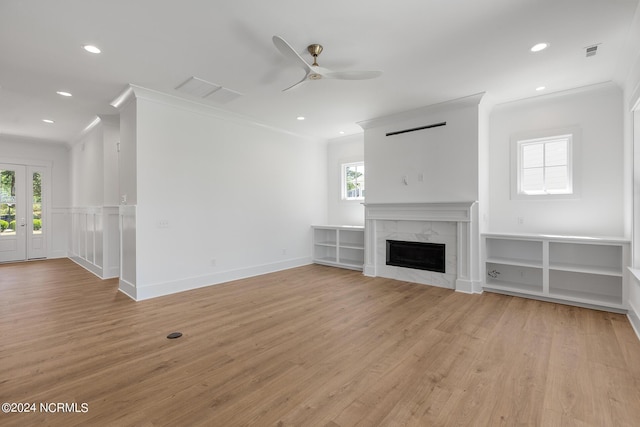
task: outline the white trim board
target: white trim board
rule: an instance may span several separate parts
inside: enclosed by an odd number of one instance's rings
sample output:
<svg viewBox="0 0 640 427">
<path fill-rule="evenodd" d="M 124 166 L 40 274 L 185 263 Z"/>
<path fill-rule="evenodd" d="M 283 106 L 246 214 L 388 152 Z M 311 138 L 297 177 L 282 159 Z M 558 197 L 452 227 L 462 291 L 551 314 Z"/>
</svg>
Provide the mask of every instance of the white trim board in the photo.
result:
<svg viewBox="0 0 640 427">
<path fill-rule="evenodd" d="M 640 307 L 635 307 L 630 299 L 628 302 L 628 309 L 627 316 L 639 340 L 640 338 Z M 628 267 L 628 269 L 632 276 L 630 287 L 633 283 L 633 282 L 640 283 L 640 269 Z"/>
<path fill-rule="evenodd" d="M 137 301 L 140 301 L 181 292 L 224 283 L 232 281 L 280 271 L 312 264 L 311 257 L 303 257 L 279 262 L 259 265 L 251 267 L 217 273 L 218 274 L 207 275 L 148 285 L 135 287 L 132 285 L 120 280 L 120 290 L 124 293 Z"/>
</svg>

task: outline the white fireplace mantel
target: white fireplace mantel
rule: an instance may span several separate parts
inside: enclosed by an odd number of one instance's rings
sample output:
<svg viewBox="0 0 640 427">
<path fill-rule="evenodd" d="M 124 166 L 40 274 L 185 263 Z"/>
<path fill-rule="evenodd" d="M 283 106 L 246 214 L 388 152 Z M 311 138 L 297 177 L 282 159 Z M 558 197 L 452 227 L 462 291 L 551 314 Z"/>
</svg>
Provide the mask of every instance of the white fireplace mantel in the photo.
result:
<svg viewBox="0 0 640 427">
<path fill-rule="evenodd" d="M 480 281 L 474 276 L 478 276 L 478 259 L 479 241 L 477 205 L 476 201 L 460 202 L 404 203 L 365 203 L 365 257 L 364 274 L 373 277 L 378 276 L 379 262 L 376 247 L 378 229 L 382 221 L 423 221 L 434 222 L 443 221 L 456 223 L 457 235 L 457 252 L 455 290 L 468 293 L 481 293 Z"/>
<path fill-rule="evenodd" d="M 471 222 L 472 208 L 477 202 L 474 201 L 470 202 L 448 202 L 426 203 L 365 203 L 365 219 L 384 220 L 409 220 L 432 221 Z"/>
</svg>

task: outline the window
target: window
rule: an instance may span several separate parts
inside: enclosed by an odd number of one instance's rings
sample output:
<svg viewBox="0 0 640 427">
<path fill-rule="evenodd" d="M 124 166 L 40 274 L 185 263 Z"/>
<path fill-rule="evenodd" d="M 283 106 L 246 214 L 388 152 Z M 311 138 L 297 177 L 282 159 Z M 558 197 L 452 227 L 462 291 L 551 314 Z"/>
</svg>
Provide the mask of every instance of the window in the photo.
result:
<svg viewBox="0 0 640 427">
<path fill-rule="evenodd" d="M 33 172 L 32 177 L 32 183 L 33 187 L 32 192 L 33 200 L 32 207 L 33 223 L 32 234 L 42 234 L 42 177 L 40 172 Z"/>
<path fill-rule="evenodd" d="M 365 196 L 365 171 L 364 162 L 358 162 L 354 163 L 342 164 L 342 200 L 363 200 Z"/>
<path fill-rule="evenodd" d="M 572 195 L 573 193 L 572 150 L 573 134 L 566 134 L 534 139 L 520 140 L 516 141 L 517 157 L 517 195 L 526 196 Z"/>
</svg>

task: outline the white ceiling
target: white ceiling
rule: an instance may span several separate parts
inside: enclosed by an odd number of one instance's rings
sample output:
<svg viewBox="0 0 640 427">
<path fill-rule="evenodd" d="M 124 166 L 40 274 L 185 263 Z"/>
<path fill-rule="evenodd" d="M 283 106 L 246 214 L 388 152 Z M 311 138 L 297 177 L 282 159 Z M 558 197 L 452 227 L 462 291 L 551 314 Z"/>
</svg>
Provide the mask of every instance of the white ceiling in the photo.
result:
<svg viewBox="0 0 640 427">
<path fill-rule="evenodd" d="M 181 0 L 0 0 L 0 133 L 72 144 L 97 115 L 118 113 L 109 103 L 130 83 L 177 96 L 184 96 L 174 89 L 192 75 L 244 94 L 225 105 L 200 100 L 265 124 L 312 137 L 333 138 L 362 131 L 355 122 L 486 91 L 491 102 L 503 102 L 612 80 L 623 82 L 638 52 L 631 31 L 639 0 L 409 0 L 399 1 L 363 0 L 325 0 L 318 2 L 295 0 Z M 272 35 L 282 36 L 307 60 L 306 45 L 317 42 L 325 46 L 318 63 L 334 70 L 380 70 L 385 73 L 379 79 L 363 81 L 318 80 L 281 92 L 304 76 L 304 71 L 286 60 L 272 44 Z M 531 53 L 528 48 L 542 40 L 551 46 L 541 53 Z M 83 44 L 96 44 L 103 52 L 95 56 L 82 50 Z M 585 47 L 599 43 L 597 56 L 585 58 Z M 68 99 L 55 94 L 60 89 L 74 94 Z M 55 124 L 42 123 L 43 118 L 55 119 Z M 545 85 L 545 92 L 535 92 L 536 87 Z M 302 114 L 306 121 L 295 120 Z"/>
</svg>

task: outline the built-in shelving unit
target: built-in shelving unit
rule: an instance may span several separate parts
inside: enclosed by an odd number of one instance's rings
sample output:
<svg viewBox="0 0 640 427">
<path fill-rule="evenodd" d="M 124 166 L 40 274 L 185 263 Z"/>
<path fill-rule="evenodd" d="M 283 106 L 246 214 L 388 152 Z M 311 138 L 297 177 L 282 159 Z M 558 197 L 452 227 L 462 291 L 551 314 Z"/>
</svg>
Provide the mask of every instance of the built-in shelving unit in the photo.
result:
<svg viewBox="0 0 640 427">
<path fill-rule="evenodd" d="M 498 234 L 483 234 L 482 238 L 484 250 L 484 281 L 483 288 L 486 290 L 621 312 L 626 311 L 627 280 L 625 267 L 628 263 L 629 251 L 629 241 L 621 239 L 608 239 L 566 236 Z"/>
<path fill-rule="evenodd" d="M 339 267 L 357 270 L 362 270 L 364 263 L 364 226 L 312 226 L 313 232 L 313 259 L 314 263 Z"/>
</svg>

